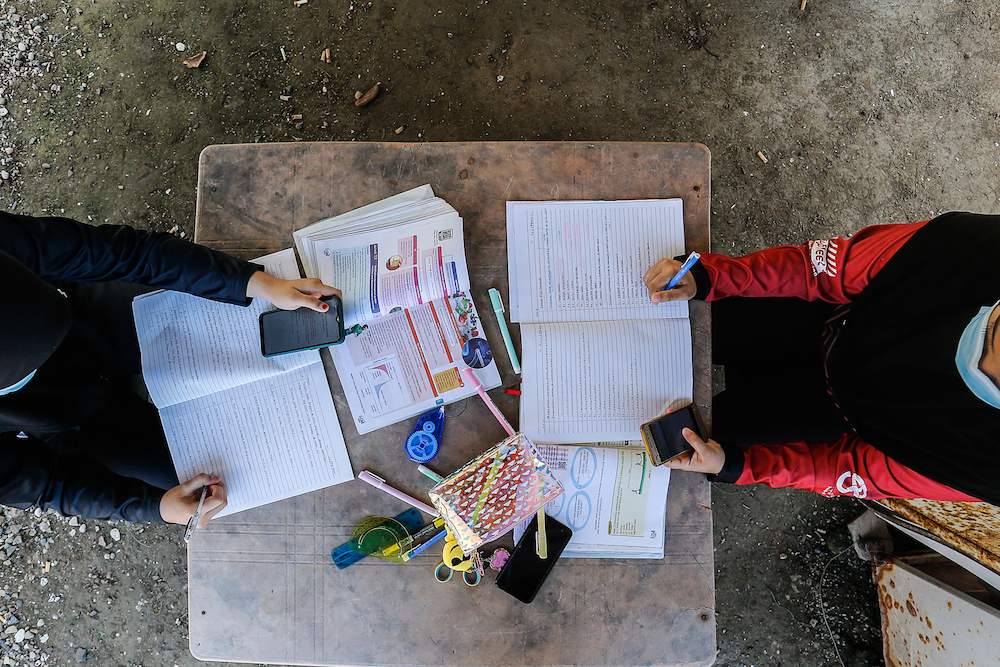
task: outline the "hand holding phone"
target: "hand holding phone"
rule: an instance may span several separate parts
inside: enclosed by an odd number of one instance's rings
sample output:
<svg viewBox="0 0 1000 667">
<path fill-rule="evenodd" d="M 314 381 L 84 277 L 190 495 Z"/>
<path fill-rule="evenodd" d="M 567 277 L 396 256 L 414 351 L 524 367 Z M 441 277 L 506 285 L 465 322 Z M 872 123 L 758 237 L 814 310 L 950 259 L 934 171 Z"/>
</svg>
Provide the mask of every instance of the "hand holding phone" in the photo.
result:
<svg viewBox="0 0 1000 667">
<path fill-rule="evenodd" d="M 343 342 L 345 336 L 342 301 L 337 295 L 320 298 L 331 306 L 323 313 L 304 307 L 293 310 L 273 310 L 262 313 L 259 318 L 262 356 L 267 357 L 298 351 L 323 348 Z"/>
<path fill-rule="evenodd" d="M 703 440 L 699 435 L 688 429 L 682 429 L 682 435 L 692 448 L 667 461 L 663 464 L 668 468 L 716 475 L 721 472 L 725 464 L 726 456 L 725 452 L 721 445 L 713 440 Z"/>
<path fill-rule="evenodd" d="M 695 449 L 682 434 L 683 429 L 688 428 L 701 438 L 698 420 L 692 405 L 688 405 L 680 409 L 650 421 L 641 426 L 642 437 L 651 461 L 655 467 L 661 465 Z"/>
<path fill-rule="evenodd" d="M 262 298 L 282 310 L 294 310 L 303 306 L 321 312 L 325 310 L 320 303 L 324 297 L 333 294 L 342 297 L 340 290 L 324 284 L 317 278 L 305 278 L 283 279 L 270 275 L 259 269 L 251 277 L 247 285 L 246 297 L 251 298 Z"/>
</svg>

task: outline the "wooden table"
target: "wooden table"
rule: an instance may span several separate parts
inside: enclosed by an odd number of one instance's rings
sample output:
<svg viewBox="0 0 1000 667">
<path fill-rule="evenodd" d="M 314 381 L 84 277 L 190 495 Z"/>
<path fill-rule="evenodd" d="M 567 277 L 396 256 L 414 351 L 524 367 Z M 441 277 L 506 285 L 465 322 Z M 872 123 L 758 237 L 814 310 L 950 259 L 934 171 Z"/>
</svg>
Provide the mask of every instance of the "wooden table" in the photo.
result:
<svg viewBox="0 0 1000 667">
<path fill-rule="evenodd" d="M 534 602 L 526 606 L 494 588 L 491 571 L 478 588 L 468 588 L 457 578 L 440 585 L 431 574 L 441 554 L 433 548 L 404 567 L 370 557 L 342 571 L 332 565 L 330 550 L 348 540 L 355 523 L 370 514 L 395 515 L 408 507 L 358 480 L 214 521 L 192 542 L 189 554 L 190 643 L 197 659 L 320 665 L 710 665 L 716 656 L 711 496 L 704 475 L 675 473 L 670 482 L 664 560 L 565 559 L 559 563 Z M 547 142 L 402 144 L 351 142 L 210 146 L 200 158 L 196 241 L 247 258 L 291 246 L 291 231 L 427 182 L 464 217 L 466 251 L 474 297 L 480 308 L 489 308 L 488 288 L 497 287 L 507 300 L 505 200 L 683 198 L 687 249 L 709 249 L 710 156 L 706 147 L 696 144 Z M 354 470 L 372 469 L 411 495 L 424 496 L 429 484 L 402 456 L 402 444 L 414 420 L 358 437 L 336 374 L 327 367 Z M 505 435 L 479 399 L 452 404 L 436 469 L 449 473 Z M 694 398 L 710 425 L 710 309 L 697 302 L 691 308 L 694 346 Z M 516 417 L 517 399 L 498 390 L 491 394 L 508 417 Z M 483 318 L 486 334 L 495 347 L 503 344 L 494 318 Z M 505 387 L 517 382 L 505 353 L 498 356 Z M 511 331 L 519 348 L 518 326 Z"/>
</svg>

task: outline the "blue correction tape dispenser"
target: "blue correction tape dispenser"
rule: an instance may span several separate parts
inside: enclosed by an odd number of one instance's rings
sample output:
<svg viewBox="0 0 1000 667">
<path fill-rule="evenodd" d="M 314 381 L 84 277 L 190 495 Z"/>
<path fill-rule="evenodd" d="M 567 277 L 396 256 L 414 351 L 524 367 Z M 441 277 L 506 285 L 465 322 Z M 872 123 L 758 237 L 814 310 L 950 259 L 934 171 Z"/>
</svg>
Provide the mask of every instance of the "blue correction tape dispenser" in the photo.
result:
<svg viewBox="0 0 1000 667">
<path fill-rule="evenodd" d="M 425 463 L 433 459 L 438 453 L 445 420 L 444 408 L 440 407 L 419 417 L 413 430 L 406 440 L 405 449 L 408 458 L 417 463 Z"/>
</svg>

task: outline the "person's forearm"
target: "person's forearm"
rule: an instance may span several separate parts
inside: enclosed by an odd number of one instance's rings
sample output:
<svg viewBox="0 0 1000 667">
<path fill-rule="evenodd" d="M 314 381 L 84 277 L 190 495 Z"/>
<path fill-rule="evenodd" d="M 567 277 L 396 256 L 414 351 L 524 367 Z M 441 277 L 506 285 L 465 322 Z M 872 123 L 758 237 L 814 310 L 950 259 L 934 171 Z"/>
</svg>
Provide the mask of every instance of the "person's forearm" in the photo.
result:
<svg viewBox="0 0 1000 667">
<path fill-rule="evenodd" d="M 789 487 L 812 491 L 828 497 L 844 495 L 860 498 L 920 498 L 944 501 L 977 501 L 977 499 L 926 477 L 896 462 L 856 435 L 845 435 L 835 441 L 822 443 L 800 442 L 756 445 L 741 448 L 743 453 L 743 469 L 735 483 L 741 485 L 758 483 L 773 487 Z"/>
<path fill-rule="evenodd" d="M 140 522 L 162 522 L 159 506 L 163 491 L 134 478 L 120 476 L 97 464 L 84 460 L 47 455 L 27 449 L 34 447 L 44 448 L 42 444 L 22 440 L 15 443 L 5 442 L 4 455 L 0 461 L 0 504 L 21 508 L 36 506 L 54 509 L 64 515 L 77 515 L 90 519 L 121 519 Z"/>
<path fill-rule="evenodd" d="M 103 225 L 96 227 L 65 218 L 36 218 L 0 213 L 0 250 L 9 254 L 43 279 L 88 282 L 123 281 L 186 292 L 215 300 L 244 305 L 248 303 L 246 292 L 250 277 L 262 267 L 164 233 L 151 233 L 124 226 Z"/>
<path fill-rule="evenodd" d="M 705 299 L 710 301 L 733 296 L 748 297 L 795 297 L 807 300 L 821 300 L 833 303 L 847 303 L 860 292 L 894 254 L 924 223 L 888 225 L 868 227 L 849 238 L 838 237 L 817 241 L 811 241 L 798 246 L 776 246 L 736 258 L 712 254 L 703 254 L 704 277 L 699 283 L 699 293 L 707 292 Z"/>
</svg>

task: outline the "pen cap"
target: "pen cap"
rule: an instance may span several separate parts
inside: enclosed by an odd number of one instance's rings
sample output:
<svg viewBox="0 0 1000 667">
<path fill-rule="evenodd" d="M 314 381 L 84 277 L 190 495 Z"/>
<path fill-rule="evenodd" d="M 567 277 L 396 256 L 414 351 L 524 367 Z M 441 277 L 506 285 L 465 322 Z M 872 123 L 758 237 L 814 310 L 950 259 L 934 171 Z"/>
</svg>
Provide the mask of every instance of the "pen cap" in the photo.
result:
<svg viewBox="0 0 1000 667">
<path fill-rule="evenodd" d="M 498 290 L 494 288 L 489 289 L 489 294 L 492 304 L 492 306 L 495 311 L 504 312 L 504 308 L 501 300 L 501 296 Z"/>
<path fill-rule="evenodd" d="M 463 379 L 470 387 L 478 392 L 482 387 L 481 381 L 472 369 L 468 368 L 464 368 L 460 371 Z"/>
</svg>

